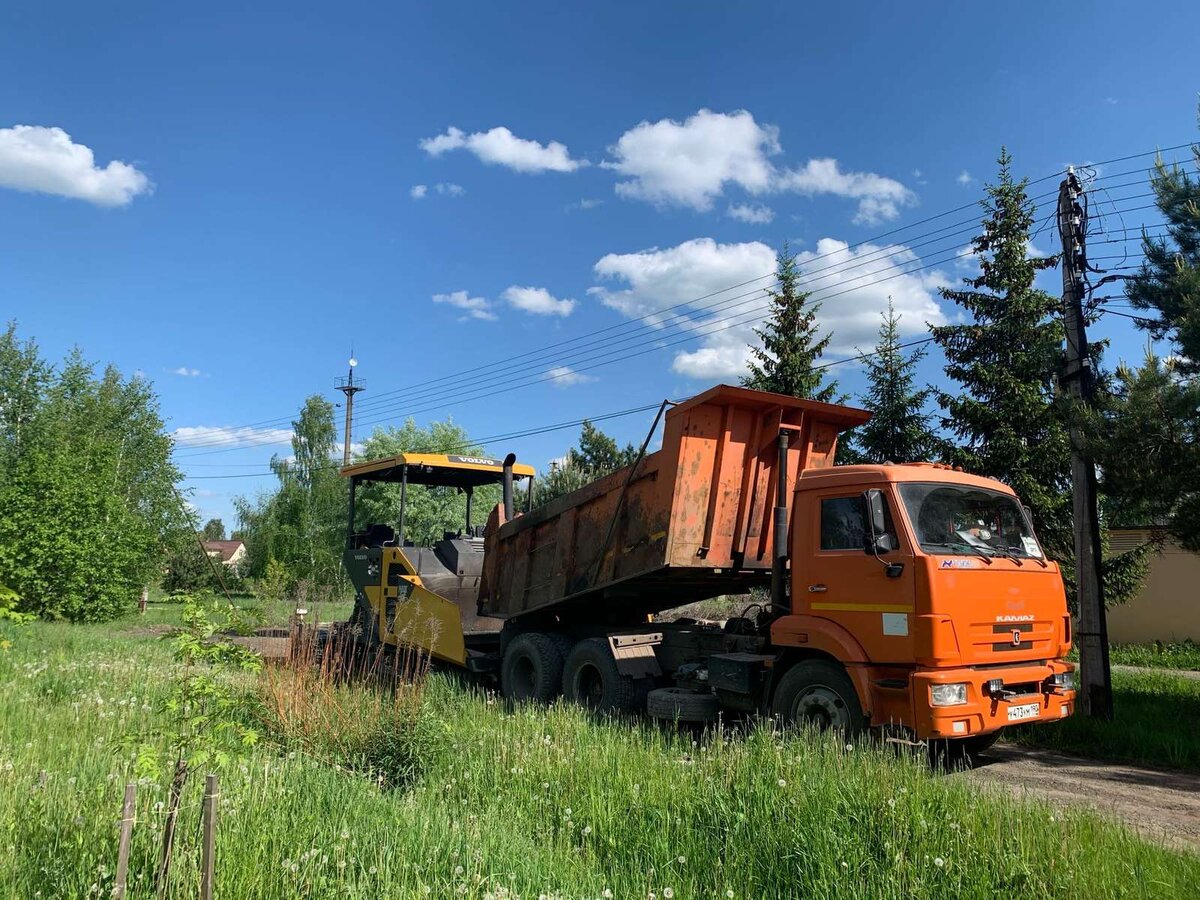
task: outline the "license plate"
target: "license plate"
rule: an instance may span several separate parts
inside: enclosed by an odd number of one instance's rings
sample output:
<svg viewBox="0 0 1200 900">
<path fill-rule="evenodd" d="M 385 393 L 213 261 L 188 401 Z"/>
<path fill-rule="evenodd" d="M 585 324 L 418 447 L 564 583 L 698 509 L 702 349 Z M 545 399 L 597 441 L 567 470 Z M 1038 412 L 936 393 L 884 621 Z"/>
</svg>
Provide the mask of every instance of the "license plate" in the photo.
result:
<svg viewBox="0 0 1200 900">
<path fill-rule="evenodd" d="M 1009 706 L 1007 710 L 1007 717 L 1008 721 L 1018 721 L 1038 717 L 1040 713 L 1040 703 L 1025 704 Z"/>
</svg>

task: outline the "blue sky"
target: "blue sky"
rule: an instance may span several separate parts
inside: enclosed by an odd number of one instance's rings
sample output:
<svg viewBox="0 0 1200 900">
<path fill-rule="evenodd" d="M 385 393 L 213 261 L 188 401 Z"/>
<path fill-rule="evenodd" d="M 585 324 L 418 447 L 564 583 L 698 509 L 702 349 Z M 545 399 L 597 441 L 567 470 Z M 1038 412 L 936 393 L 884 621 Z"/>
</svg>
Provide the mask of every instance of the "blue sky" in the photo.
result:
<svg viewBox="0 0 1200 900">
<path fill-rule="evenodd" d="M 412 412 L 420 422 L 451 415 L 477 437 L 501 434 L 657 402 L 736 378 L 763 281 L 689 305 L 687 301 L 770 272 L 773 251 L 787 239 L 828 297 L 821 319 L 835 333 L 831 360 L 871 344 L 882 304 L 891 293 L 913 338 L 955 312 L 937 299 L 936 286 L 961 278 L 971 261 L 955 256 L 970 236 L 944 227 L 974 216 L 972 211 L 912 225 L 978 198 L 1001 143 L 1013 151 L 1017 173 L 1035 177 L 1194 139 L 1198 79 L 1188 36 L 1200 33 L 1197 4 L 1092 4 L 1084 17 L 1056 4 L 1012 4 L 1004 13 L 976 4 L 878 4 L 872 9 L 785 4 L 354 4 L 52 4 L 15 2 L 0 10 L 0 311 L 55 358 L 77 344 L 87 356 L 154 379 L 199 511 L 233 520 L 231 497 L 263 488 L 274 440 L 308 393 L 329 395 L 353 345 L 365 381 L 355 438 Z M 1145 164 L 1147 157 L 1100 167 L 1097 198 L 1106 232 L 1156 218 L 1137 176 L 1111 177 Z M 575 428 L 488 447 L 543 466 L 574 440 Z M 1115 356 L 1138 357 L 1143 340 L 1128 320 L 1104 316 L 1094 334 L 1113 339 Z M 652 412 L 604 423 L 619 438 L 638 440 Z M 848 391 L 862 385 L 856 366 L 834 368 Z M 512 358 L 511 363 L 429 386 L 425 382 Z M 1057 239 L 1045 228 L 1033 245 L 1053 253 Z M 938 359 L 929 357 L 922 374 L 938 381 Z M 1111 243 L 1091 256 L 1119 255 L 1126 244 Z M 1035 184 L 1034 194 L 1054 190 L 1058 177 Z"/>
</svg>

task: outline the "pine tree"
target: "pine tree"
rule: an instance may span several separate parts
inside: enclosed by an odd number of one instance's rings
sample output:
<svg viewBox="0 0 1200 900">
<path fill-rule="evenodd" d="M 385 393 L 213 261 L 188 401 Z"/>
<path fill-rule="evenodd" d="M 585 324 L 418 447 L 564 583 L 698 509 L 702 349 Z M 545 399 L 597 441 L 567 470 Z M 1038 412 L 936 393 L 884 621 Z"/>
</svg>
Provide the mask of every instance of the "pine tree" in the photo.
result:
<svg viewBox="0 0 1200 900">
<path fill-rule="evenodd" d="M 1166 526 L 1187 550 L 1200 551 L 1200 182 L 1178 166 L 1167 166 L 1159 159 L 1150 182 L 1167 225 L 1168 237 L 1154 239 L 1143 237 L 1144 262 L 1134 278 L 1126 283 L 1126 293 L 1132 304 L 1152 317 L 1139 324 L 1155 338 L 1169 340 L 1175 355 L 1164 361 L 1150 351 L 1141 369 L 1119 368 L 1114 403 L 1107 418 L 1100 455 L 1105 489 L 1112 497 L 1111 504 L 1127 524 Z M 1196 167 L 1200 171 L 1200 147 L 1192 147 Z"/>
<path fill-rule="evenodd" d="M 906 356 L 902 350 L 899 329 L 900 320 L 889 297 L 888 308 L 882 315 L 882 323 L 874 353 L 865 360 L 868 389 L 861 397 L 863 407 L 872 413 L 872 418 L 854 431 L 854 446 L 860 461 L 879 463 L 886 461 L 902 462 L 924 460 L 933 455 L 937 442 L 930 428 L 930 415 L 924 410 L 932 388 L 916 389 L 915 366 L 925 355 L 925 349 L 918 349 Z"/>
<path fill-rule="evenodd" d="M 1166 221 L 1169 236 L 1155 239 L 1143 236 L 1144 262 L 1135 277 L 1126 283 L 1126 293 L 1133 306 L 1155 315 L 1149 324 L 1143 324 L 1155 339 L 1167 339 L 1173 344 L 1179 358 L 1175 362 L 1175 369 L 1183 376 L 1200 376 L 1200 182 L 1178 166 L 1168 166 L 1159 158 L 1151 182 L 1159 209 Z M 1200 143 L 1192 148 L 1196 167 L 1200 171 Z"/>
<path fill-rule="evenodd" d="M 1063 332 L 1057 299 L 1033 285 L 1038 273 L 1057 264 L 1054 258 L 1030 258 L 1028 250 L 1034 210 L 1026 195 L 1026 181 L 1013 180 L 1009 152 L 1001 150 L 997 183 L 986 188 L 984 230 L 971 243 L 982 268 L 979 277 L 965 280 L 965 290 L 942 289 L 942 297 L 955 303 L 967 316 L 966 323 L 932 328 L 933 336 L 946 358 L 945 373 L 963 388 L 958 394 L 936 391 L 944 429 L 957 440 L 950 450 L 951 461 L 969 472 L 996 477 L 1010 485 L 1030 508 L 1038 535 L 1050 556 L 1068 564 L 1073 558 L 1069 436 L 1062 409 L 1056 401 L 1056 382 L 1060 367 Z"/>
<path fill-rule="evenodd" d="M 748 387 L 795 397 L 830 402 L 837 400 L 837 385 L 835 381 L 826 382 L 823 372 L 815 367 L 830 342 L 830 334 L 820 335 L 816 316 L 821 304 L 810 300 L 811 293 L 799 289 L 800 271 L 786 244 L 777 256 L 777 288 L 766 291 L 770 299 L 770 315 L 762 328 L 754 330 L 762 345 L 750 347 L 753 359 L 748 364 L 750 374 L 741 380 Z"/>
</svg>

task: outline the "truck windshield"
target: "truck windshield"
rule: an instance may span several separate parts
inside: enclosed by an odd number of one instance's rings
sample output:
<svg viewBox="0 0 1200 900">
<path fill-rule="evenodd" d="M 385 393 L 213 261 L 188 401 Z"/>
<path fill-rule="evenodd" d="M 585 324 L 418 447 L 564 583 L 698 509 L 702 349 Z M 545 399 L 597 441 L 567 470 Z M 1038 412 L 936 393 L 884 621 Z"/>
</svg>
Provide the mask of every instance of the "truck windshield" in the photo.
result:
<svg viewBox="0 0 1200 900">
<path fill-rule="evenodd" d="M 948 555 L 988 555 L 1033 558 L 1042 559 L 1042 552 L 1021 508 L 1012 496 L 1001 492 L 941 483 L 904 483 L 899 485 L 899 492 L 920 546 L 927 552 Z"/>
</svg>

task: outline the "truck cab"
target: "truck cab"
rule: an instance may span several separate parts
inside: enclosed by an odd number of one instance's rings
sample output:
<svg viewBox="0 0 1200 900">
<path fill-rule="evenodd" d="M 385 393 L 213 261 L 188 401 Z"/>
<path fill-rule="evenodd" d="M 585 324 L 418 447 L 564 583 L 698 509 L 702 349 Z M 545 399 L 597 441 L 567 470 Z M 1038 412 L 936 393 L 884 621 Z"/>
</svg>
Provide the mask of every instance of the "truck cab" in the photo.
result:
<svg viewBox="0 0 1200 900">
<path fill-rule="evenodd" d="M 941 464 L 842 466 L 804 471 L 797 480 L 790 532 L 791 612 L 770 624 L 771 644 L 785 653 L 822 654 L 840 661 L 853 683 L 864 717 L 874 726 L 898 726 L 922 739 L 980 738 L 1016 722 L 1057 719 L 1070 714 L 1074 700 L 1073 667 L 1064 660 L 1071 646 L 1071 627 L 1058 565 L 1044 557 L 1028 514 L 1010 488 L 995 479 L 970 475 Z M 798 707 L 784 712 L 800 719 L 828 716 L 829 698 L 801 699 Z"/>
</svg>

